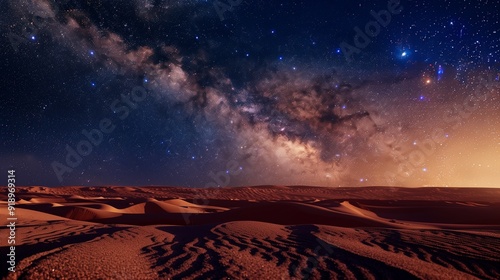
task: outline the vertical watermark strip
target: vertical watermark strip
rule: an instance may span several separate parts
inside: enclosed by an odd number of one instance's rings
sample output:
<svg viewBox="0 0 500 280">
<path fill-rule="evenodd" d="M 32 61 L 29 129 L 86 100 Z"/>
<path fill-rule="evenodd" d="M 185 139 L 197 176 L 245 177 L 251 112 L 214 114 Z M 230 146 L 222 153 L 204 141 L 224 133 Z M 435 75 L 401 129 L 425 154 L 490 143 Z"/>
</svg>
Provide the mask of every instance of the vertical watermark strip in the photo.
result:
<svg viewBox="0 0 500 280">
<path fill-rule="evenodd" d="M 8 184 L 8 207 L 7 228 L 9 228 L 8 244 L 11 245 L 9 249 L 10 249 L 7 255 L 7 262 L 9 265 L 7 269 L 11 272 L 15 272 L 16 264 L 15 260 L 16 260 L 15 254 L 16 232 L 16 224 L 17 218 L 15 212 L 15 203 L 16 205 L 15 194 L 16 189 L 15 182 L 16 184 L 15 170 L 8 170 L 8 176 L 7 180 Z"/>
</svg>

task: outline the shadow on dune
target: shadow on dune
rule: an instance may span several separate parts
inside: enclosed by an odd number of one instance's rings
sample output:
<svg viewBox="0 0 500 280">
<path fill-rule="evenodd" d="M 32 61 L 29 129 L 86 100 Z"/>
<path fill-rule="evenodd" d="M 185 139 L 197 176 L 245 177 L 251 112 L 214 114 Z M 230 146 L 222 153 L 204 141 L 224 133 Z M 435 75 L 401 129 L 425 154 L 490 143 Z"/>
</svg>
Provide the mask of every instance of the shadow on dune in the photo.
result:
<svg viewBox="0 0 500 280">
<path fill-rule="evenodd" d="M 222 261 L 221 250 L 242 256 L 248 254 L 274 264 L 283 271 L 283 277 L 287 278 L 296 277 L 300 279 L 342 279 L 352 277 L 359 279 L 373 276 L 377 279 L 417 279 L 415 276 L 405 271 L 382 262 L 347 251 L 316 237 L 314 233 L 318 231 L 318 227 L 313 225 L 302 225 L 286 227 L 290 232 L 289 236 L 276 238 L 260 238 L 249 235 L 235 233 L 226 228 L 226 224 L 204 225 L 189 227 L 174 226 L 156 227 L 175 236 L 171 244 L 159 244 L 145 248 L 144 252 L 153 257 L 156 261 L 153 268 L 160 269 L 160 277 L 170 277 L 174 279 L 182 279 L 188 276 L 204 279 L 240 278 L 237 271 L 243 271 L 249 267 L 240 266 L 236 259 L 224 264 Z M 229 270 L 230 266 L 234 270 Z"/>
<path fill-rule="evenodd" d="M 87 221 L 105 224 L 152 225 L 166 224 L 171 225 L 194 225 L 215 224 L 236 221 L 255 221 L 286 225 L 309 224 L 317 224 L 347 227 L 379 227 L 398 228 L 402 226 L 388 221 L 393 220 L 441 224 L 462 225 L 478 225 L 489 226 L 500 225 L 500 203 L 474 203 L 437 201 L 388 201 L 366 200 L 353 200 L 341 203 L 336 200 L 327 200 L 309 203 L 287 201 L 265 202 L 257 202 L 222 200 L 216 201 L 214 205 L 228 207 L 223 209 L 213 206 L 192 204 L 182 200 L 176 201 L 179 205 L 162 201 L 152 200 L 135 204 L 126 208 L 116 208 L 107 204 L 94 202 L 77 204 L 69 203 L 56 205 L 51 203 L 25 204 L 18 206 L 75 220 Z M 364 215 L 363 211 L 369 211 L 370 215 Z M 121 206 L 126 204 L 121 202 Z"/>
<path fill-rule="evenodd" d="M 366 200 L 358 200 L 352 204 L 366 210 L 374 212 L 380 217 L 388 219 L 392 219 L 430 223 L 463 224 L 488 225 L 500 225 L 500 203 L 484 203 L 437 201 L 388 201 Z"/>
<path fill-rule="evenodd" d="M 201 213 L 194 212 L 194 208 L 170 207 L 158 206 L 164 202 L 146 202 L 143 213 L 136 213 L 116 212 L 80 206 L 60 206 L 54 207 L 50 204 L 28 205 L 23 205 L 23 208 L 33 209 L 47 213 L 76 220 L 88 221 L 107 224 L 150 225 L 159 225 L 163 224 L 176 225 L 193 225 L 216 224 L 235 221 L 257 221 L 284 225 L 307 224 L 319 224 L 349 227 L 392 227 L 396 226 L 386 222 L 334 210 L 314 205 L 296 202 L 276 202 L 244 203 L 242 207 L 219 212 Z"/>
<path fill-rule="evenodd" d="M 153 269 L 159 268 L 159 277 L 167 276 L 173 279 L 183 279 L 191 276 L 198 272 L 198 279 L 223 279 L 229 275 L 226 272 L 229 266 L 222 264 L 220 254 L 214 249 L 221 245 L 217 235 L 212 232 L 214 225 L 199 225 L 201 226 L 189 227 L 167 226 L 157 228 L 175 236 L 171 244 L 166 244 L 159 242 L 142 250 L 154 260 Z M 206 246 L 208 242 L 214 242 L 214 247 Z"/>
<path fill-rule="evenodd" d="M 319 231 L 318 227 L 314 225 L 288 226 L 292 231 L 290 235 L 290 240 L 296 244 L 296 250 L 298 255 L 307 257 L 306 266 L 300 264 L 298 260 L 292 261 L 288 268 L 290 276 L 306 279 L 313 277 L 312 273 L 315 269 L 319 273 L 322 279 L 330 279 L 333 277 L 342 279 L 350 275 L 357 279 L 371 278 L 380 279 L 418 279 L 417 277 L 404 270 L 389 265 L 380 261 L 353 253 L 338 247 L 330 243 L 315 236 L 314 233 Z"/>
</svg>

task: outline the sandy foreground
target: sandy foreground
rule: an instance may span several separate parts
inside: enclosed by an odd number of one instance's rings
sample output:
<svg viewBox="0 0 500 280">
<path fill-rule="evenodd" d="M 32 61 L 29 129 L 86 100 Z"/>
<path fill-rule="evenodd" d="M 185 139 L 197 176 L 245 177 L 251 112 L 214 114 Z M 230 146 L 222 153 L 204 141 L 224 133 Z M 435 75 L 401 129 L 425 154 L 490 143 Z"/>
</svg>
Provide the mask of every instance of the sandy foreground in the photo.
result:
<svg viewBox="0 0 500 280">
<path fill-rule="evenodd" d="M 6 241 L 10 231 L 4 225 L 0 230 L 2 265 L 0 276 L 6 279 L 416 279 L 500 279 L 500 189 L 474 188 L 418 188 L 414 189 L 386 187 L 356 188 L 333 188 L 270 186 L 237 188 L 201 189 L 146 187 L 66 187 L 62 188 L 18 187 L 16 209 L 16 272 L 8 272 L 6 261 L 10 248 Z M 2 191 L 0 222 L 7 224 L 7 193 Z"/>
</svg>

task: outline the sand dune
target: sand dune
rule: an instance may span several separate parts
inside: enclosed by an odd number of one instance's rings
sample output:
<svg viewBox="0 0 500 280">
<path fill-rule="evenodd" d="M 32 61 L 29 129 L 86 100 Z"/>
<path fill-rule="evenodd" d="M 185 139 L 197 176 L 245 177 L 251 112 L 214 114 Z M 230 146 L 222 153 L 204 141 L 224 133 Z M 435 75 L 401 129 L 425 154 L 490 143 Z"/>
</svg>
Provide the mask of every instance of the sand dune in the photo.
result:
<svg viewBox="0 0 500 280">
<path fill-rule="evenodd" d="M 4 268 L 0 273 L 5 279 L 196 279 L 324 279 L 328 278 L 349 279 L 500 279 L 500 189 L 457 189 L 447 188 L 413 189 L 391 188 L 330 189 L 310 187 L 261 186 L 243 188 L 203 189 L 198 195 L 191 189 L 150 187 L 142 189 L 135 187 L 70 187 L 51 189 L 40 187 L 19 188 L 17 208 L 17 272 L 8 274 Z M 0 236 L 7 236 L 8 232 L 4 226 L 0 231 Z M 0 212 L 0 219 L 6 221 L 6 213 Z M 1 241 L 2 250 L 7 249 L 6 241 Z"/>
</svg>

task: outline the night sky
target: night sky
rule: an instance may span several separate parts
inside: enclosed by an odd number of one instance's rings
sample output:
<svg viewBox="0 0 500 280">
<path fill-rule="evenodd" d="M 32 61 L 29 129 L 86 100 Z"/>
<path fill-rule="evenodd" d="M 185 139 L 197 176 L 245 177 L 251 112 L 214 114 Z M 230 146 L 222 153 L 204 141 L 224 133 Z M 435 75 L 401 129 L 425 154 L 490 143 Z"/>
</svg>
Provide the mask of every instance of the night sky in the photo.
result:
<svg viewBox="0 0 500 280">
<path fill-rule="evenodd" d="M 0 96 L 0 165 L 3 171 L 14 167 L 18 185 L 156 185 L 197 187 L 275 184 L 337 186 L 393 185 L 398 186 L 500 186 L 500 101 L 499 97 L 500 53 L 500 0 L 357 1 L 143 0 L 118 1 L 104 0 L 71 1 L 21 0 L 1 0 L 0 5 L 0 83 L 2 87 Z"/>
</svg>

